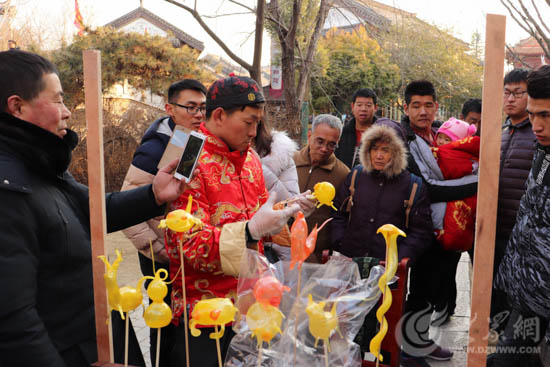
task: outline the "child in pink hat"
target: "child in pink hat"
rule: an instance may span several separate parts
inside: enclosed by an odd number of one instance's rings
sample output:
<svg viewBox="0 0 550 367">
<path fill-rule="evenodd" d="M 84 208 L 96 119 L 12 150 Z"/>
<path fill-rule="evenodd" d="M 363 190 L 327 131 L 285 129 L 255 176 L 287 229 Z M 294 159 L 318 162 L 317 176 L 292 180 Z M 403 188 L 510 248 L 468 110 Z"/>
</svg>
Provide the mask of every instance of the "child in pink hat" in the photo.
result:
<svg viewBox="0 0 550 367">
<path fill-rule="evenodd" d="M 451 117 L 438 130 L 436 136 L 436 146 L 431 149 L 445 180 L 459 179 L 477 172 L 479 157 L 480 138 L 474 135 L 476 131 L 476 125 L 470 125 L 464 121 Z M 442 229 L 436 229 L 437 239 L 446 250 L 463 251 L 470 249 L 473 243 L 475 217 L 477 198 L 473 196 L 462 200 L 447 202 Z"/>
<path fill-rule="evenodd" d="M 464 121 L 452 117 L 448 120 L 438 129 L 436 137 L 436 145 L 439 146 L 452 142 L 466 138 L 474 135 L 477 129 L 475 125 L 471 125 Z"/>
</svg>

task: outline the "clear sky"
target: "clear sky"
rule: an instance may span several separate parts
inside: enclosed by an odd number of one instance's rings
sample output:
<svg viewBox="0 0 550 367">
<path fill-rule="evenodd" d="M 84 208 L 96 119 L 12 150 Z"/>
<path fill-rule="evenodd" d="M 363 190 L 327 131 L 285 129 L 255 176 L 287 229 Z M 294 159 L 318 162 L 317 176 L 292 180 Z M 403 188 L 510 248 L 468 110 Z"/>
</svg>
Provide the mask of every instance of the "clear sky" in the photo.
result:
<svg viewBox="0 0 550 367">
<path fill-rule="evenodd" d="M 414 13 L 423 20 L 450 29 L 455 36 L 470 44 L 472 32 L 478 31 L 483 35 L 485 31 L 485 17 L 487 13 L 507 15 L 507 44 L 514 44 L 528 36 L 513 20 L 499 0 L 377 0 L 383 3 Z M 217 34 L 226 42 L 232 50 L 248 62 L 252 61 L 253 36 L 249 35 L 254 28 L 254 17 L 250 15 L 232 15 L 214 18 L 205 18 L 206 21 Z M 205 52 L 221 55 L 228 59 L 221 48 L 207 35 L 189 13 L 163 0 L 143 0 L 144 7 L 157 14 L 194 37 L 204 42 Z M 78 0 L 85 23 L 95 26 L 106 24 L 139 6 L 140 0 Z M 21 16 L 32 8 L 34 16 L 47 15 L 54 19 L 53 13 L 62 13 L 69 17 L 68 26 L 71 32 L 77 30 L 71 24 L 74 13 L 74 0 L 21 0 Z M 209 15 L 246 12 L 246 10 L 225 0 L 197 0 L 197 6 L 200 14 Z M 265 38 L 263 52 L 263 65 L 269 64 L 269 41 Z M 195 0 L 178 0 L 189 6 L 193 6 Z M 256 0 L 240 0 L 250 6 L 254 6 Z M 548 10 L 545 15 L 546 19 L 550 19 Z M 543 4 L 546 10 L 550 9 Z"/>
</svg>

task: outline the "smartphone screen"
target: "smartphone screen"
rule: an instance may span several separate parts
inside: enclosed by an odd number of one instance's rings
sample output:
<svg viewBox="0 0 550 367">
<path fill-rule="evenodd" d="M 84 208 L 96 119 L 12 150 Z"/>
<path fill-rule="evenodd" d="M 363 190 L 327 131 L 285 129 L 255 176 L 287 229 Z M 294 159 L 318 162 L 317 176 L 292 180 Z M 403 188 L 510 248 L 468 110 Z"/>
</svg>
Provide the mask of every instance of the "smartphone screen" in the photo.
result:
<svg viewBox="0 0 550 367">
<path fill-rule="evenodd" d="M 195 162 L 202 147 L 203 139 L 200 138 L 193 135 L 188 135 L 188 140 L 183 153 L 179 164 L 176 170 L 176 172 L 185 177 L 188 178 L 191 176 L 193 167 Z"/>
</svg>

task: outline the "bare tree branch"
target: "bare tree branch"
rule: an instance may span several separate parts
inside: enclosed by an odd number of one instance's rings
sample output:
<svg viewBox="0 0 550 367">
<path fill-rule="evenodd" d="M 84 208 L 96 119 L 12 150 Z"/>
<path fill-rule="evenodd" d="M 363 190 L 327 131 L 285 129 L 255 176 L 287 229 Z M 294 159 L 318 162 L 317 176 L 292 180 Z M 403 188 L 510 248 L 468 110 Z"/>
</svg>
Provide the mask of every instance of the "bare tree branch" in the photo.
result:
<svg viewBox="0 0 550 367">
<path fill-rule="evenodd" d="M 246 9 L 250 11 L 251 12 L 255 13 L 255 10 L 252 8 L 246 5 L 234 0 L 229 0 L 230 3 L 233 3 Z"/>
<path fill-rule="evenodd" d="M 539 20 L 539 22 L 546 30 L 546 31 L 550 33 L 550 29 L 544 22 L 544 21 L 541 16 L 539 10 L 534 1 L 535 0 L 531 0 L 532 5 L 536 12 Z M 549 7 L 550 5 L 550 0 L 548 0 L 549 2 Z"/>
<path fill-rule="evenodd" d="M 213 19 L 217 18 L 226 17 L 224 16 L 242 15 L 247 15 L 252 14 L 248 12 L 244 13 L 244 12 L 242 13 L 229 13 L 225 14 L 209 15 L 202 15 L 203 18 Z"/>
<path fill-rule="evenodd" d="M 537 8 L 533 1 L 532 2 L 540 22 L 540 24 L 531 14 L 523 2 L 523 0 L 517 0 L 521 9 L 521 10 L 513 4 L 511 0 L 501 0 L 501 2 L 507 9 L 514 21 L 531 36 L 538 42 L 546 57 L 550 58 L 550 39 L 544 32 L 543 28 L 549 29 L 543 21 Z M 545 1 L 550 4 L 550 0 Z"/>
<path fill-rule="evenodd" d="M 306 89 L 306 82 L 310 72 L 311 65 L 313 61 L 313 57 L 316 49 L 319 38 L 331 5 L 328 0 L 321 0 L 317 17 L 316 18 L 316 24 L 313 32 L 312 37 L 309 43 L 305 61 L 303 64 L 298 83 L 298 89 L 297 94 L 299 101 L 303 100 Z"/>
<path fill-rule="evenodd" d="M 544 35 L 544 33 L 540 26 L 534 19 L 531 15 L 529 11 L 525 6 L 523 2 L 523 0 L 518 0 L 523 12 L 523 16 L 527 19 L 526 21 L 530 23 L 535 29 L 536 31 L 531 34 L 536 38 L 546 54 L 548 54 L 547 50 L 548 48 L 548 40 Z M 542 44 L 541 40 L 544 40 L 545 45 Z"/>
<path fill-rule="evenodd" d="M 192 15 L 211 38 L 215 40 L 218 44 L 227 54 L 227 55 L 244 68 L 251 73 L 252 69 L 252 65 L 251 65 L 231 51 L 229 48 L 215 33 L 203 20 L 200 14 L 196 10 L 196 1 L 195 4 L 195 9 L 191 9 L 191 8 L 174 0 L 164 0 L 183 9 L 187 11 L 192 14 Z"/>
<path fill-rule="evenodd" d="M 277 19 L 273 18 L 268 12 L 267 14 L 264 10 L 264 18 L 268 20 L 277 26 L 280 26 L 286 29 L 286 27 L 278 22 Z M 246 5 L 234 0 L 229 0 L 229 2 L 233 3 L 246 9 L 254 13 L 255 13 L 255 10 L 252 8 Z"/>
<path fill-rule="evenodd" d="M 254 70 L 251 73 L 252 76 L 262 88 L 261 73 L 261 59 L 263 36 L 264 23 L 265 9 L 265 0 L 257 0 L 256 15 L 256 29 L 255 34 L 254 49 L 253 62 L 252 66 Z"/>
<path fill-rule="evenodd" d="M 506 48 L 508 52 L 512 59 L 518 62 L 523 66 L 527 68 L 530 68 L 530 64 L 529 66 L 519 55 L 517 55 L 509 45 L 506 45 Z"/>
</svg>

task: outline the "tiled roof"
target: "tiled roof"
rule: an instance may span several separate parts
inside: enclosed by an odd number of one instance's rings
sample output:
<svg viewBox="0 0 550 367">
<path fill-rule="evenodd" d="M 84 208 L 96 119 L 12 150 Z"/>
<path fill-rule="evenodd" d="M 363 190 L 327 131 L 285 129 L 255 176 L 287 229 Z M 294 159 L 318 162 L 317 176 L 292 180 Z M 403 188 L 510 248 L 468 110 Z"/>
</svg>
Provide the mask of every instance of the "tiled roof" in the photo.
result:
<svg viewBox="0 0 550 367">
<path fill-rule="evenodd" d="M 173 33 L 175 37 L 183 43 L 191 47 L 200 51 L 204 50 L 204 43 L 198 40 L 151 12 L 141 7 L 140 7 L 132 11 L 105 25 L 117 29 L 122 27 L 132 22 L 137 19 L 142 18 L 154 25 L 167 32 Z"/>
<path fill-rule="evenodd" d="M 371 25 L 377 28 L 382 29 L 386 28 L 391 22 L 385 17 L 379 14 L 370 7 L 358 1 L 354 0 L 337 0 L 333 3 L 338 7 L 341 7 L 346 9 L 362 20 Z"/>
</svg>

